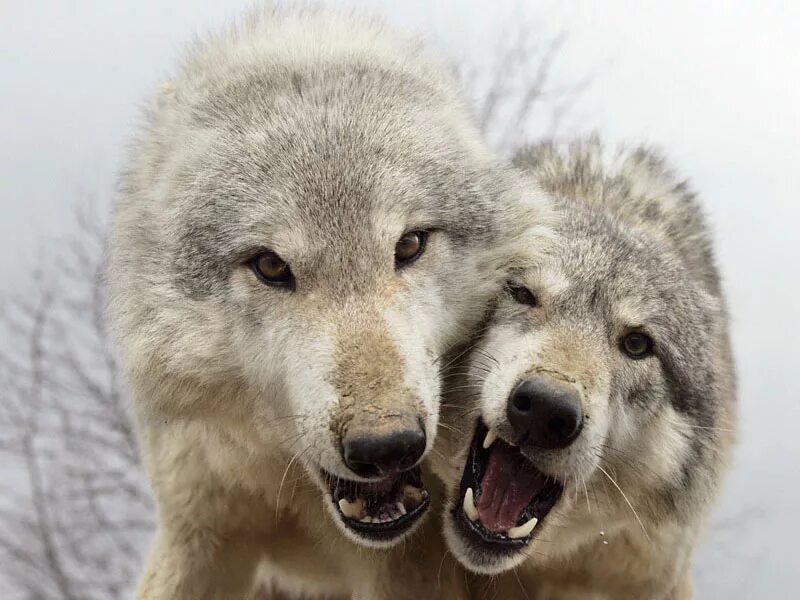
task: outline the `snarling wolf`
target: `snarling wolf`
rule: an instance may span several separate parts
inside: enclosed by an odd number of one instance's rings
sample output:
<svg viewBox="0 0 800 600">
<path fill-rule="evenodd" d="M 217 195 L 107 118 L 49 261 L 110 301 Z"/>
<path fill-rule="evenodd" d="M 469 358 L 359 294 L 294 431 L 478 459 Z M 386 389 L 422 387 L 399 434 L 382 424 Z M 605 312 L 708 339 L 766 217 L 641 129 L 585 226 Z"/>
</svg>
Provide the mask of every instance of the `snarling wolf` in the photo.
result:
<svg viewBox="0 0 800 600">
<path fill-rule="evenodd" d="M 548 143 L 519 152 L 514 162 L 558 201 L 558 236 L 548 251 L 530 254 L 530 264 L 512 274 L 469 361 L 467 381 L 455 384 L 442 415 L 444 426 L 431 459 L 448 486 L 444 527 L 449 549 L 472 572 L 496 575 L 488 585 L 496 597 L 550 599 L 686 599 L 691 597 L 690 563 L 700 529 L 719 488 L 733 437 L 735 417 L 735 384 L 725 308 L 705 222 L 688 186 L 677 180 L 659 156 L 646 149 L 628 150 L 610 158 L 596 139 L 575 142 L 566 149 Z"/>
<path fill-rule="evenodd" d="M 416 43 L 395 37 L 379 21 L 318 9 L 281 9 L 265 8 L 191 47 L 175 77 L 161 86 L 150 106 L 122 180 L 109 254 L 110 313 L 134 403 L 144 460 L 158 507 L 158 526 L 138 595 L 147 599 L 243 598 L 257 569 L 291 592 L 371 598 L 419 597 L 431 579 L 420 569 L 392 564 L 392 553 L 363 550 L 393 546 L 417 526 L 431 501 L 417 465 L 433 444 L 438 422 L 441 358 L 472 331 L 502 280 L 493 248 L 512 237 L 517 223 L 546 218 L 544 195 L 529 193 L 510 168 L 497 163 L 484 146 L 445 69 Z M 431 533 L 419 558 L 437 543 Z"/>
</svg>

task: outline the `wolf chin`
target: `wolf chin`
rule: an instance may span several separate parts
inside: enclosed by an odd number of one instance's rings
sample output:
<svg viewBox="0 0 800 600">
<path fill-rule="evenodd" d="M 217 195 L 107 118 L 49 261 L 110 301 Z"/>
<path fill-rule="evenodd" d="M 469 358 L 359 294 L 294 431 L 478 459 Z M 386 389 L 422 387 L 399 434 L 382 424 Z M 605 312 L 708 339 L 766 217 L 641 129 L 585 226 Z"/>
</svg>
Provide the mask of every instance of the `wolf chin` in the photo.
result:
<svg viewBox="0 0 800 600">
<path fill-rule="evenodd" d="M 378 21 L 324 10 L 265 8 L 190 47 L 175 77 L 162 85 L 149 107 L 122 180 L 109 251 L 110 314 L 133 400 L 144 460 L 158 508 L 158 527 L 139 590 L 139 599 L 241 598 L 247 595 L 257 571 L 286 592 L 372 598 L 420 597 L 435 584 L 438 557 L 430 574 L 412 564 L 400 565 L 393 552 L 370 550 L 393 547 L 419 526 L 431 500 L 417 465 L 433 444 L 439 417 L 440 367 L 447 351 L 465 340 L 502 282 L 502 256 L 492 249 L 515 235 L 516 223 L 547 220 L 544 196 L 525 189 L 510 167 L 499 166 L 484 146 L 445 69 L 414 42 L 395 37 Z M 437 550 L 433 532 L 422 546 L 402 549 L 420 560 Z"/>
<path fill-rule="evenodd" d="M 433 466 L 448 486 L 443 529 L 450 549 L 464 566 L 476 573 L 493 575 L 490 582 L 477 576 L 475 586 L 502 598 L 571 599 L 691 599 L 691 555 L 727 465 L 735 424 L 735 389 L 726 313 L 707 229 L 691 191 L 671 173 L 661 158 L 648 149 L 624 150 L 610 158 L 597 139 L 578 141 L 565 149 L 546 144 L 519 152 L 514 162 L 559 201 L 558 240 L 544 253 L 531 253 L 529 264 L 513 273 L 466 365 L 456 367 L 469 373 L 446 398 Z"/>
</svg>

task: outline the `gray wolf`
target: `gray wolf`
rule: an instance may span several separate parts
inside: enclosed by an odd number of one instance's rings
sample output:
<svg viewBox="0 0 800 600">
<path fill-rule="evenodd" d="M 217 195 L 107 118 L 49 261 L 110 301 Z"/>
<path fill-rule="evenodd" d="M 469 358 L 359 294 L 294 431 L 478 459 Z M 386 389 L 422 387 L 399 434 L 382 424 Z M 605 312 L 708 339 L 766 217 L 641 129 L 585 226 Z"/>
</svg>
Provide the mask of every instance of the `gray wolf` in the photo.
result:
<svg viewBox="0 0 800 600">
<path fill-rule="evenodd" d="M 490 580 L 476 576 L 474 588 L 503 598 L 570 599 L 691 599 L 691 557 L 728 461 L 735 428 L 735 385 L 725 306 L 707 227 L 694 196 L 656 153 L 643 147 L 610 155 L 596 138 L 575 142 L 565 149 L 548 143 L 520 151 L 514 162 L 559 202 L 557 236 L 549 250 L 530 253 L 528 265 L 513 272 L 465 367 L 468 373 L 447 396 L 433 466 L 448 486 L 443 528 L 450 550 L 471 572 L 494 575 Z"/>
<path fill-rule="evenodd" d="M 143 458 L 158 508 L 158 526 L 138 592 L 141 599 L 243 598 L 258 574 L 279 590 L 298 594 L 376 598 L 420 597 L 435 577 L 414 564 L 398 565 L 397 552 L 409 552 L 427 565 L 426 553 L 435 551 L 436 541 L 407 541 L 432 502 L 417 465 L 432 446 L 438 427 L 442 358 L 468 336 L 502 281 L 499 246 L 513 237 L 517 222 L 546 221 L 546 197 L 526 189 L 510 167 L 499 164 L 486 149 L 445 68 L 416 43 L 391 34 L 379 21 L 316 8 L 277 8 L 269 6 L 190 46 L 175 76 L 163 84 L 150 104 L 124 174 L 109 247 L 109 313 L 132 396 Z"/>
</svg>

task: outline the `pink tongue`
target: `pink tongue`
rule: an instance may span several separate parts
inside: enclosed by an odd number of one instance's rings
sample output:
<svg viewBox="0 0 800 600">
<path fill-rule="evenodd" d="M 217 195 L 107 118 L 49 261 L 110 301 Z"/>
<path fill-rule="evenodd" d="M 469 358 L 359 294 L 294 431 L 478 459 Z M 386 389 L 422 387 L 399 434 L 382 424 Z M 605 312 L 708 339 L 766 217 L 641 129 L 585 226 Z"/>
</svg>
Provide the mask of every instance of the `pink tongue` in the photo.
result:
<svg viewBox="0 0 800 600">
<path fill-rule="evenodd" d="M 516 449 L 498 440 L 492 449 L 481 485 L 481 490 L 477 505 L 480 521 L 484 528 L 494 533 L 503 533 L 516 526 L 522 512 L 544 485 L 545 480 L 526 460 Z"/>
</svg>

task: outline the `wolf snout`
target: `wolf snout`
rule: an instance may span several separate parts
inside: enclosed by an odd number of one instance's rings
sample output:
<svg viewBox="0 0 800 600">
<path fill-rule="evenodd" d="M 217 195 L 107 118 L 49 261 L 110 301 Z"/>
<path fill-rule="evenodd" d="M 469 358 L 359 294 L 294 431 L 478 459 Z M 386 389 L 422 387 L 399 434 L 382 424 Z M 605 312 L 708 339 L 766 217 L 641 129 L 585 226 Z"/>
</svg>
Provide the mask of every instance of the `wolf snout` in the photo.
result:
<svg viewBox="0 0 800 600">
<path fill-rule="evenodd" d="M 345 464 L 357 475 L 367 478 L 383 477 L 411 469 L 420 461 L 426 449 L 426 433 L 418 419 L 403 419 L 393 426 L 383 427 L 383 432 L 361 428 L 349 428 L 342 439 L 342 453 Z"/>
<path fill-rule="evenodd" d="M 559 382 L 543 376 L 521 381 L 510 394 L 507 404 L 507 418 L 518 438 L 537 447 L 547 449 L 560 449 L 569 446 L 580 434 L 583 423 L 583 416 L 580 396 L 577 390 L 569 384 Z"/>
</svg>

